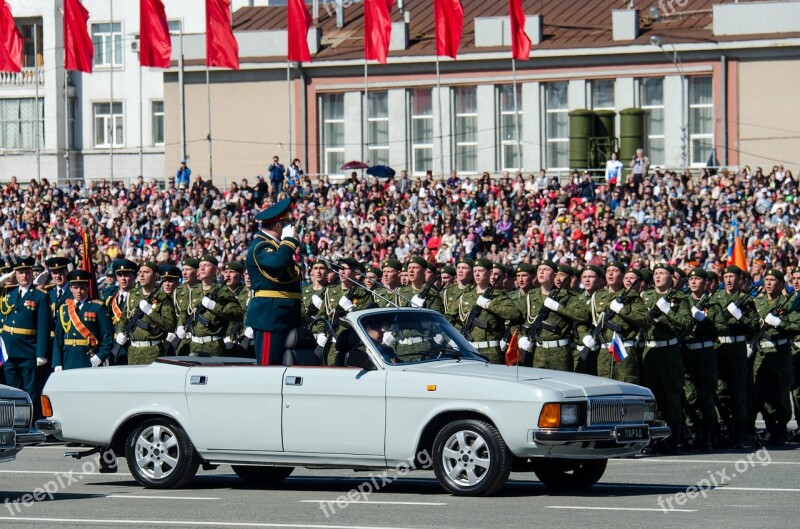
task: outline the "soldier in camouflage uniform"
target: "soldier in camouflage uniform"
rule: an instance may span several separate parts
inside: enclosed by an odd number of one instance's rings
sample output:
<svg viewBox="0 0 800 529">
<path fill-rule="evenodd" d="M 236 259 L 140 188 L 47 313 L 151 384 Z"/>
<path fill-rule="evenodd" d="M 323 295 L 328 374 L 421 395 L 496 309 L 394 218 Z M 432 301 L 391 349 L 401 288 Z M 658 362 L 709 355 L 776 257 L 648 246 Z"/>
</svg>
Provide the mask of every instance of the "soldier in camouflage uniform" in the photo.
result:
<svg viewBox="0 0 800 529">
<path fill-rule="evenodd" d="M 517 268 L 515 273 L 516 283 L 516 289 L 509 293 L 509 297 L 516 303 L 521 313 L 525 315 L 526 307 L 527 294 L 533 289 L 535 278 L 537 271 L 535 266 L 529 263 L 520 263 Z"/>
<path fill-rule="evenodd" d="M 455 283 L 444 289 L 442 293 L 444 313 L 447 318 L 452 324 L 456 324 L 456 320 L 452 317 L 458 313 L 458 304 L 460 299 L 466 292 L 475 288 L 472 269 L 474 262 L 472 259 L 464 257 L 458 260 L 456 267 L 456 278 Z"/>
<path fill-rule="evenodd" d="M 233 261 L 225 264 L 223 268 L 223 275 L 225 284 L 232 293 L 238 302 L 242 310 L 242 320 L 232 320 L 228 327 L 226 335 L 223 341 L 228 354 L 232 356 L 242 357 L 246 356 L 246 352 L 238 345 L 244 336 L 245 329 L 244 324 L 244 320 L 251 295 L 250 289 L 246 287 L 243 278 L 245 269 L 244 264 L 240 261 Z"/>
<path fill-rule="evenodd" d="M 426 272 L 428 263 L 421 257 L 412 257 L 407 265 L 409 279 L 409 283 L 399 289 L 398 293 L 400 297 L 399 304 L 404 307 L 411 306 L 419 308 L 428 308 L 441 313 L 443 310 L 443 303 L 436 288 L 433 287 L 429 289 L 424 299 L 420 297 L 421 291 L 426 283 Z"/>
<path fill-rule="evenodd" d="M 326 289 L 323 301 L 324 316 L 331 322 L 337 334 L 344 328 L 338 324 L 338 320 L 350 312 L 364 309 L 374 304 L 373 295 L 362 287 L 353 282 L 357 278 L 356 270 L 363 270 L 363 265 L 353 258 L 347 258 L 339 260 L 340 269 L 339 274 L 340 283 Z M 321 337 L 317 334 L 317 343 L 324 346 L 327 337 Z"/>
<path fill-rule="evenodd" d="M 183 319 L 186 331 L 190 337 L 190 354 L 217 356 L 224 354 L 225 350 L 223 339 L 230 323 L 243 320 L 244 315 L 240 304 L 232 292 L 223 284 L 216 282 L 218 262 L 214 256 L 206 254 L 200 260 L 198 275 L 199 282 L 190 289 L 187 313 Z"/>
<path fill-rule="evenodd" d="M 456 271 L 454 266 L 446 265 L 441 268 L 440 272 L 441 284 L 442 291 L 443 291 L 455 282 Z"/>
<path fill-rule="evenodd" d="M 403 267 L 399 260 L 393 259 L 387 259 L 382 262 L 381 277 L 381 281 L 384 287 L 375 288 L 373 297 L 376 304 L 380 307 L 389 307 L 400 306 L 400 297 L 397 295 L 400 288 L 400 274 Z"/>
<path fill-rule="evenodd" d="M 151 261 L 145 261 L 139 268 L 138 276 L 140 288 L 133 290 L 127 297 L 123 306 L 123 313 L 115 328 L 117 334 L 115 339 L 118 344 L 128 346 L 127 355 L 129 365 L 143 365 L 152 363 L 155 359 L 165 354 L 167 345 L 165 337 L 176 329 L 176 316 L 172 299 L 158 287 L 158 265 Z M 132 318 L 136 318 L 137 321 L 128 335 L 123 332 Z"/>
<path fill-rule="evenodd" d="M 514 302 L 509 298 L 507 293 L 495 288 L 490 298 L 483 295 L 490 286 L 489 280 L 492 268 L 492 264 L 488 259 L 482 258 L 476 261 L 472 271 L 475 281 L 474 288 L 464 289 L 449 307 L 446 316 L 462 329 L 473 307 L 477 304 L 481 309 L 479 317 L 486 325 L 486 329 L 475 326 L 467 337 L 478 352 L 488 357 L 492 363 L 505 363 L 505 359 L 501 357 L 500 340 L 503 336 L 506 321 L 516 324 L 522 320 L 522 315 Z"/>
<path fill-rule="evenodd" d="M 161 281 L 161 289 L 171 298 L 178 287 L 180 283 L 181 273 L 179 268 L 174 265 L 167 264 L 159 266 L 159 274 Z"/>
<path fill-rule="evenodd" d="M 604 272 L 602 268 L 594 265 L 590 265 L 580 273 L 580 280 L 583 290 L 576 296 L 586 305 L 589 318 L 585 323 L 576 323 L 574 330 L 577 344 L 574 359 L 574 368 L 575 372 L 593 375 L 597 376 L 597 360 L 599 351 L 590 335 L 593 329 L 590 306 L 591 300 L 594 293 L 603 288 Z M 593 346 L 588 348 L 584 342 L 589 343 Z"/>
<path fill-rule="evenodd" d="M 644 339 L 640 383 L 651 390 L 656 398 L 657 410 L 671 429 L 671 436 L 660 443 L 656 443 L 648 447 L 651 452 L 677 453 L 683 424 L 682 405 L 683 390 L 685 374 L 681 356 L 679 337 L 684 335 L 690 328 L 693 320 L 689 303 L 685 294 L 675 287 L 674 278 L 675 271 L 670 265 L 658 264 L 653 269 L 655 287 L 642 293 L 642 297 L 649 312 L 652 322 L 642 334 Z"/>
<path fill-rule="evenodd" d="M 192 258 L 185 258 L 182 262 L 181 274 L 183 278 L 183 283 L 176 288 L 173 294 L 173 300 L 177 316 L 177 328 L 175 333 L 179 341 L 175 350 L 175 354 L 179 356 L 188 355 L 190 352 L 190 340 L 184 325 L 189 308 L 190 292 L 192 288 L 198 284 L 197 273 L 198 275 L 199 260 Z"/>
<path fill-rule="evenodd" d="M 792 396 L 795 419 L 798 425 L 798 432 L 800 432 L 800 332 L 792 336 L 792 361 L 793 367 L 792 372 L 793 376 L 792 385 Z M 792 293 L 791 308 L 792 312 L 800 312 L 800 266 L 794 268 L 791 275 L 794 292 Z"/>
<path fill-rule="evenodd" d="M 309 275 L 310 277 L 310 283 L 301 289 L 302 295 L 301 309 L 304 322 L 307 324 L 320 315 L 320 310 L 322 306 L 325 290 L 327 286 L 327 277 L 328 268 L 326 263 L 321 258 L 311 262 Z"/>
</svg>

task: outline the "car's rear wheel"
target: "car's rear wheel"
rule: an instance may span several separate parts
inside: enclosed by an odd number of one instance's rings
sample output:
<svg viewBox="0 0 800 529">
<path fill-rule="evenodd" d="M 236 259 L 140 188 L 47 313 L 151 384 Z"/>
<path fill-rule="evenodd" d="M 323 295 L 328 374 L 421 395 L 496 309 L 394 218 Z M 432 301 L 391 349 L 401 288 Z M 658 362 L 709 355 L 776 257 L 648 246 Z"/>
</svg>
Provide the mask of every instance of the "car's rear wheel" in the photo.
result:
<svg viewBox="0 0 800 529">
<path fill-rule="evenodd" d="M 438 481 L 444 489 L 455 495 L 482 496 L 490 495 L 502 489 L 508 478 L 511 470 L 512 458 L 502 437 L 495 427 L 484 421 L 470 419 L 451 422 L 439 431 L 433 443 L 433 466 Z"/>
<path fill-rule="evenodd" d="M 126 447 L 126 458 L 133 477 L 140 484 L 148 488 L 179 488 L 190 482 L 196 474 L 200 461 L 192 443 L 183 429 L 167 419 L 151 419 L 144 422 L 132 431 L 127 440 Z"/>
<path fill-rule="evenodd" d="M 574 459 L 536 459 L 532 461 L 535 474 L 546 487 L 556 490 L 583 490 L 589 488 L 598 482 L 603 475 L 607 466 L 607 459 L 586 460 Z"/>
<path fill-rule="evenodd" d="M 232 467 L 235 473 L 243 480 L 249 484 L 257 486 L 266 486 L 274 484 L 284 480 L 292 473 L 294 467 L 257 466 L 251 466 L 233 465 Z"/>
</svg>

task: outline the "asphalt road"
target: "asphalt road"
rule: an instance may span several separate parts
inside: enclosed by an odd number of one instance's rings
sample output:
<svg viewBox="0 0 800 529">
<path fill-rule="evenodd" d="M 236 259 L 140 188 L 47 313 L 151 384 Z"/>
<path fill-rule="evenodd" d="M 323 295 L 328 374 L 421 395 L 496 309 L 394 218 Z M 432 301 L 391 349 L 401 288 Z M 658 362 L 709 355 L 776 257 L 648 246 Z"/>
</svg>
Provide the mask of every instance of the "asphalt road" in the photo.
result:
<svg viewBox="0 0 800 529">
<path fill-rule="evenodd" d="M 56 443 L 24 450 L 13 463 L 0 465 L 0 527 L 109 527 L 189 527 L 406 528 L 450 527 L 454 528 L 587 527 L 737 527 L 796 527 L 800 500 L 800 444 L 763 451 L 732 451 L 709 454 L 612 460 L 600 484 L 581 494 L 555 494 L 543 488 L 533 474 L 512 474 L 512 480 L 498 496 L 487 498 L 456 497 L 443 493 L 429 472 L 417 472 L 398 478 L 393 471 L 385 479 L 377 472 L 369 473 L 299 469 L 285 482 L 269 490 L 248 487 L 226 465 L 209 472 L 200 472 L 188 489 L 162 491 L 142 489 L 134 482 L 122 460 L 117 475 L 99 474 L 94 461 L 63 458 L 64 446 Z M 379 491 L 347 501 L 347 495 L 369 481 L 382 485 Z"/>
</svg>

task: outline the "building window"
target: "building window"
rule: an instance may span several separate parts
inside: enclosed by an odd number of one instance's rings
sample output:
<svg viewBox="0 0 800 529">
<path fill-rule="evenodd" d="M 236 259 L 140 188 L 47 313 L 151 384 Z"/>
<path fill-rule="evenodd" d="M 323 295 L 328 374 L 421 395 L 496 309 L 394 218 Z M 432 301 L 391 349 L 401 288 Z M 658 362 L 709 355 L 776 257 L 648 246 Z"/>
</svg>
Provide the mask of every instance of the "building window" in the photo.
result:
<svg viewBox="0 0 800 529">
<path fill-rule="evenodd" d="M 172 34 L 180 34 L 182 30 L 182 21 L 180 20 L 168 20 L 168 29 L 171 35 Z"/>
<path fill-rule="evenodd" d="M 562 81 L 545 84 L 545 106 L 546 166 L 551 169 L 569 169 L 569 120 L 567 94 L 568 82 Z"/>
<path fill-rule="evenodd" d="M 712 89 L 712 77 L 688 77 L 689 91 L 689 127 L 690 161 L 691 165 L 706 165 L 714 150 L 713 94 Z"/>
<path fill-rule="evenodd" d="M 501 164 L 502 170 L 515 171 L 522 168 L 522 162 L 520 158 L 521 144 L 518 133 L 521 133 L 523 116 L 522 107 L 521 86 L 517 85 L 516 94 L 516 110 L 515 106 L 513 85 L 506 84 L 499 87 L 500 118 L 499 135 L 499 145 L 498 150 L 501 156 Z"/>
<path fill-rule="evenodd" d="M 36 150 L 36 101 L 33 97 L 23 99 L 0 99 L 0 148 L 8 150 Z M 44 100 L 40 98 L 38 102 L 39 140 L 40 149 L 44 147 Z"/>
<path fill-rule="evenodd" d="M 344 93 L 337 94 L 325 94 L 321 96 L 322 116 L 322 142 L 324 170 L 327 174 L 342 174 L 340 167 L 344 164 L 345 146 Z"/>
<path fill-rule="evenodd" d="M 38 65 L 40 69 L 43 65 L 43 50 L 42 43 L 43 27 L 41 22 L 35 26 L 31 24 L 22 26 L 21 31 L 24 41 L 24 50 L 22 67 L 27 68 L 34 68 Z"/>
<path fill-rule="evenodd" d="M 415 89 L 410 92 L 411 118 L 411 134 L 412 168 L 414 174 L 423 174 L 433 166 L 433 123 L 432 90 L 428 89 Z"/>
<path fill-rule="evenodd" d="M 455 110 L 454 117 L 454 135 L 456 162 L 455 167 L 458 172 L 467 173 L 477 173 L 477 88 L 473 87 L 457 87 L 453 89 Z"/>
<path fill-rule="evenodd" d="M 112 103 L 93 103 L 94 129 L 95 138 L 94 147 L 101 148 L 120 147 L 124 146 L 124 126 L 123 105 L 120 101 Z"/>
<path fill-rule="evenodd" d="M 369 104 L 368 113 L 368 146 L 369 150 L 367 163 L 371 165 L 389 165 L 389 124 L 388 101 L 388 92 L 384 91 L 382 92 L 369 92 L 368 99 Z"/>
<path fill-rule="evenodd" d="M 92 24 L 92 34 L 94 49 L 94 66 L 102 68 L 105 67 L 121 67 L 123 63 L 123 45 L 122 24 L 118 22 L 113 23 L 104 23 Z"/>
<path fill-rule="evenodd" d="M 164 101 L 151 101 L 151 113 L 152 117 L 151 121 L 152 143 L 155 146 L 164 146 Z"/>
<path fill-rule="evenodd" d="M 614 101 L 614 79 L 604 79 L 602 80 L 595 80 L 591 81 L 592 110 L 614 110 L 615 106 Z"/>
<path fill-rule="evenodd" d="M 645 128 L 646 142 L 645 147 L 648 158 L 654 164 L 665 164 L 664 143 L 665 139 L 664 130 L 664 109 L 663 86 L 663 78 L 642 78 L 640 82 L 640 95 L 641 107 L 645 111 Z"/>
</svg>

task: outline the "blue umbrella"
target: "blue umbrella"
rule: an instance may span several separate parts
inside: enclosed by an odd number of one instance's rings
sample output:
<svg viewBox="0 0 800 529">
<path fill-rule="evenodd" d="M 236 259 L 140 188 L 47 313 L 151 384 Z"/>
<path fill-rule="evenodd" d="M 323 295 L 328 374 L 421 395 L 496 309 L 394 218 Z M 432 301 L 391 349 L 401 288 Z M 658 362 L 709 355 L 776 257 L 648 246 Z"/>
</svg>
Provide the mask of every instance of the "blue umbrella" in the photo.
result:
<svg viewBox="0 0 800 529">
<path fill-rule="evenodd" d="M 367 169 L 367 174 L 380 178 L 394 177 L 396 173 L 395 170 L 390 167 L 383 165 L 376 165 Z"/>
</svg>

